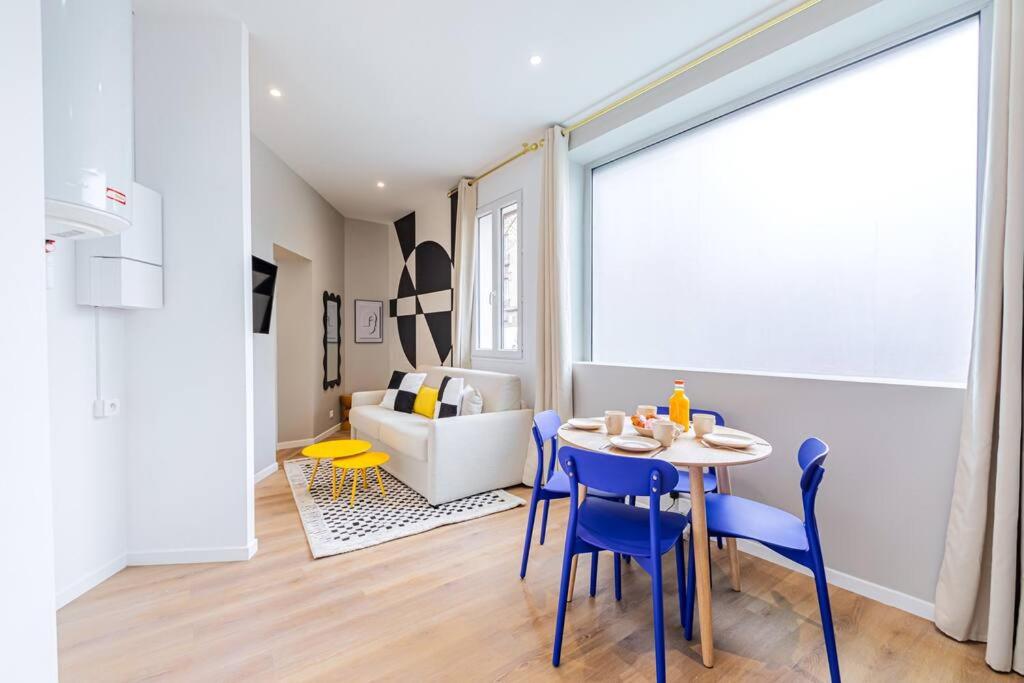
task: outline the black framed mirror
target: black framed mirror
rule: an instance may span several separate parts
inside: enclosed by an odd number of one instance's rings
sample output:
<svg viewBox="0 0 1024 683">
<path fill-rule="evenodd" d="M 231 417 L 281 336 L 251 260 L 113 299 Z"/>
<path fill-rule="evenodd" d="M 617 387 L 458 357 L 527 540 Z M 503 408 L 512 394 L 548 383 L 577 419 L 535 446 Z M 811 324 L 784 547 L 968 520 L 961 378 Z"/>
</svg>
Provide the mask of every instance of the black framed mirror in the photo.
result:
<svg viewBox="0 0 1024 683">
<path fill-rule="evenodd" d="M 323 386 L 324 390 L 340 385 L 341 347 L 341 299 L 339 295 L 323 291 Z"/>
</svg>

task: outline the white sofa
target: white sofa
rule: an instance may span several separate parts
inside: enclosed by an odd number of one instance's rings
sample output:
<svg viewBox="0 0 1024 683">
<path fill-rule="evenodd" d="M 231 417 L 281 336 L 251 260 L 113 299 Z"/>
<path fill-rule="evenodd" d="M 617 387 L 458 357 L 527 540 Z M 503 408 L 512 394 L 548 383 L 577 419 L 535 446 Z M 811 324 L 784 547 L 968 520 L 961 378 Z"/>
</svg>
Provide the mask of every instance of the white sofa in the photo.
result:
<svg viewBox="0 0 1024 683">
<path fill-rule="evenodd" d="M 464 378 L 466 384 L 477 388 L 483 399 L 483 413 L 476 415 L 463 415 L 435 420 L 416 414 L 398 412 L 379 406 L 385 390 L 353 393 L 349 416 L 353 438 L 368 440 L 374 449 L 389 453 L 390 461 L 383 468 L 428 499 L 432 506 L 486 491 L 522 483 L 524 461 L 532 426 L 532 410 L 522 408 L 520 379 L 514 375 L 448 367 L 432 367 L 417 370 L 427 373 L 425 386 L 438 387 L 444 375 Z"/>
</svg>

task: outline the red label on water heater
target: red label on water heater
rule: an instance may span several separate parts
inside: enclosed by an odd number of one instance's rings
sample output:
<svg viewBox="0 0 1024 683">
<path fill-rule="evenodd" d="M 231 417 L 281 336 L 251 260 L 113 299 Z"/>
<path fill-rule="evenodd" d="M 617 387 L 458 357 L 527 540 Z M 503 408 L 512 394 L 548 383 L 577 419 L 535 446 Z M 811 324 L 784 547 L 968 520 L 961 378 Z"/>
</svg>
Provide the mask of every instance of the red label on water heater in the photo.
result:
<svg viewBox="0 0 1024 683">
<path fill-rule="evenodd" d="M 114 188 L 108 187 L 106 189 L 106 197 L 111 200 L 119 203 L 122 205 L 126 205 L 126 201 L 127 199 L 126 194 Z"/>
</svg>

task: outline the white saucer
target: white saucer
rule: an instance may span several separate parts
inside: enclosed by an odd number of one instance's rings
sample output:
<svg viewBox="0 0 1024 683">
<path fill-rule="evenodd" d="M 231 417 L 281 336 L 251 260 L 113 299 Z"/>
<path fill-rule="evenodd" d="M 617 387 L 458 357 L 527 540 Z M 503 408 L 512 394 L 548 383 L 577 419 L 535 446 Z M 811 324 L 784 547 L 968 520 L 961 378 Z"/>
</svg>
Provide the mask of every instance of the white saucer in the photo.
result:
<svg viewBox="0 0 1024 683">
<path fill-rule="evenodd" d="M 746 448 L 755 444 L 755 439 L 743 434 L 716 432 L 704 435 L 703 440 L 707 443 L 716 446 L 728 448 Z"/>
<path fill-rule="evenodd" d="M 640 436 L 615 436 L 610 439 L 611 443 L 619 449 L 635 452 L 647 452 L 661 447 L 661 445 L 656 439 Z"/>
<path fill-rule="evenodd" d="M 604 426 L 604 420 L 595 418 L 573 418 L 568 421 L 568 423 L 572 428 L 588 431 L 592 431 L 600 429 Z"/>
</svg>

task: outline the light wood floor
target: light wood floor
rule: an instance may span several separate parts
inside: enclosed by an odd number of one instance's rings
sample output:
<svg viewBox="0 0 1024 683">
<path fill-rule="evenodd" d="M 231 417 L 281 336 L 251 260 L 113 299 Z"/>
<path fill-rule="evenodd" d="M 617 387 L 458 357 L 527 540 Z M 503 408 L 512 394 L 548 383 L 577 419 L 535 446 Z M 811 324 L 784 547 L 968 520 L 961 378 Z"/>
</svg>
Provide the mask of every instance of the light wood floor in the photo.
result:
<svg viewBox="0 0 1024 683">
<path fill-rule="evenodd" d="M 313 561 L 282 470 L 257 485 L 256 516 L 259 552 L 251 561 L 241 563 L 128 568 L 58 612 L 61 681 L 131 681 L 155 679 L 189 681 L 329 681 L 654 680 L 649 579 L 639 566 L 623 567 L 623 602 L 614 601 L 610 560 L 602 557 L 597 598 L 588 598 L 589 562 L 581 562 L 577 596 L 569 611 L 561 668 L 551 668 L 550 660 L 566 504 L 562 500 L 551 509 L 548 544 L 534 547 L 526 581 L 519 581 L 518 570 L 526 512 L 521 508 L 340 556 Z M 812 579 L 743 554 L 743 593 L 730 591 L 724 553 L 713 550 L 716 668 L 706 670 L 700 662 L 698 642 L 688 643 L 681 634 L 674 580 L 666 580 L 667 665 L 670 680 L 827 680 L 828 676 Z M 833 587 L 832 596 L 843 676 L 846 681 L 951 681 L 1010 680 L 985 667 L 982 646 L 959 644 L 941 635 L 929 622 Z M 664 566 L 668 578 L 676 571 L 670 553 Z M 528 498 L 528 488 L 512 490 Z"/>
</svg>

